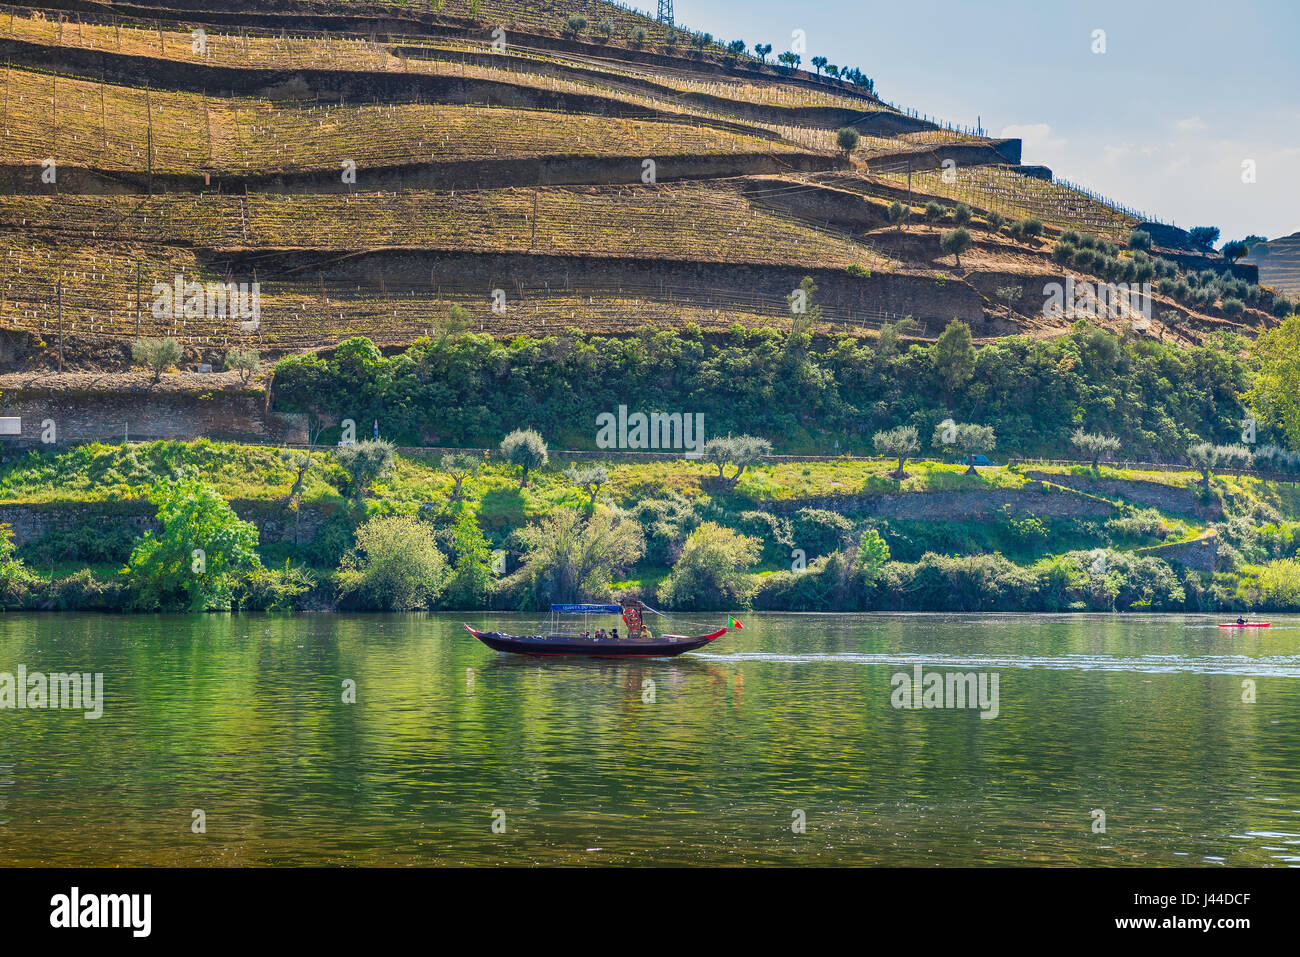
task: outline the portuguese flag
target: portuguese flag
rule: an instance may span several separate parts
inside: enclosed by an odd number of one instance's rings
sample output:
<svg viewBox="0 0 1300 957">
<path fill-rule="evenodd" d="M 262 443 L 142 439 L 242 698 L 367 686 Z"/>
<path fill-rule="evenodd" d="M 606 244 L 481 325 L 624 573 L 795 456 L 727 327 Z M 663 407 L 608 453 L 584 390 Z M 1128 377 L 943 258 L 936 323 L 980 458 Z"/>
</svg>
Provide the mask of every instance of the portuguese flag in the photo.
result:
<svg viewBox="0 0 1300 957">
<path fill-rule="evenodd" d="M 743 629 L 743 625 L 740 621 L 733 617 L 729 617 L 728 622 L 728 627 L 733 627 L 739 629 Z"/>
</svg>

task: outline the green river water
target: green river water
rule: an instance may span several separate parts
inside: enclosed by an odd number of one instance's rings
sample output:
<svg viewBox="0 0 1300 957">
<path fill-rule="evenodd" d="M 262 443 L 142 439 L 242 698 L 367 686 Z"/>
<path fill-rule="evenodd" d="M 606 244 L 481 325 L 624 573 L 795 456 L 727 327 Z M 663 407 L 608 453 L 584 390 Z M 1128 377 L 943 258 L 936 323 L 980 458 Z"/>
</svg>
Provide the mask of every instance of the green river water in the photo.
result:
<svg viewBox="0 0 1300 957">
<path fill-rule="evenodd" d="M 671 660 L 540 660 L 501 656 L 478 644 L 459 623 L 529 632 L 535 616 L 467 615 L 134 616 L 10 615 L 0 616 L 0 673 L 102 672 L 102 718 L 74 710 L 0 708 L 0 853 L 8 865 L 646 865 L 1300 865 L 1300 617 L 1273 616 L 1268 631 L 1227 631 L 1201 616 L 885 615 L 739 614 L 745 626 L 699 652 Z M 894 675 L 913 676 L 920 671 L 997 677 L 997 708 L 898 708 Z M 206 831 L 194 833 L 195 810 L 202 810 Z M 713 627 L 727 616 L 693 614 Z"/>
</svg>

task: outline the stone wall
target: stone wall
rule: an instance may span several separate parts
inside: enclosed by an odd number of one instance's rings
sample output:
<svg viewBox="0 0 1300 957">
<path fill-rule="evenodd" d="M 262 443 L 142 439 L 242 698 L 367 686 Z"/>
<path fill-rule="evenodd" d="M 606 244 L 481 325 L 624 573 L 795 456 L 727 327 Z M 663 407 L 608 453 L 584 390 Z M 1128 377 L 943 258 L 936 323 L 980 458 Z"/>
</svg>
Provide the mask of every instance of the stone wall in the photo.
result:
<svg viewBox="0 0 1300 957">
<path fill-rule="evenodd" d="M 1154 546 L 1136 550 L 1136 554 L 1146 557 L 1154 557 L 1189 569 L 1206 572 L 1212 572 L 1216 569 L 1218 536 L 1210 535 L 1193 541 Z"/>
<path fill-rule="evenodd" d="M 147 501 L 96 503 L 44 503 L 37 505 L 0 505 L 0 522 L 11 525 L 15 544 L 21 546 L 38 540 L 54 531 L 69 531 L 93 523 L 127 527 L 137 537 L 147 531 L 159 531 L 160 527 L 155 519 L 156 509 Z M 330 516 L 320 509 L 305 507 L 299 509 L 296 524 L 293 514 L 276 502 L 234 500 L 231 507 L 239 517 L 258 526 L 261 544 L 284 542 L 308 543 L 314 539 L 321 524 Z"/>
<path fill-rule="evenodd" d="M 3 415 L 21 417 L 21 435 L 0 437 L 0 455 L 14 448 L 41 445 L 46 422 L 53 422 L 55 446 L 96 440 L 107 441 L 158 439 L 191 439 L 202 437 L 271 443 L 305 443 L 307 439 L 304 416 L 267 412 L 261 395 L 216 391 L 211 393 L 145 392 L 83 392 L 59 390 L 46 393 L 32 392 L 5 395 Z"/>
<path fill-rule="evenodd" d="M 1004 508 L 1010 508 L 1013 513 L 1033 515 L 1046 518 L 1104 518 L 1112 515 L 1117 507 L 1105 501 L 1046 486 L 1035 486 L 1031 488 L 940 492 L 897 493 L 880 495 L 844 496 L 826 496 L 792 502 L 773 503 L 762 508 L 776 512 L 792 512 L 805 507 L 830 509 L 844 514 L 919 521 L 994 521 L 999 519 Z"/>
<path fill-rule="evenodd" d="M 1049 482 L 1088 493 L 1123 499 L 1135 504 L 1177 514 L 1195 515 L 1216 520 L 1222 516 L 1221 503 L 1203 504 L 1194 489 L 1149 481 L 1100 478 L 1070 474 L 1059 474 L 1036 471 L 1030 471 L 1025 474 L 1030 478 Z"/>
</svg>

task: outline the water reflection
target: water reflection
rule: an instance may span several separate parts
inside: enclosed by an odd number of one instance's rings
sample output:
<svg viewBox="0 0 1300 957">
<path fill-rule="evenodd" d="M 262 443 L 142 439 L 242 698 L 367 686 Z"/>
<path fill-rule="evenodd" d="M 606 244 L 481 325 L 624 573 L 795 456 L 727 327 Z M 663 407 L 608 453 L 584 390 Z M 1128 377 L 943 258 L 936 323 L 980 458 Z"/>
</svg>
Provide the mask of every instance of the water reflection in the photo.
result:
<svg viewBox="0 0 1300 957">
<path fill-rule="evenodd" d="M 705 652 L 668 660 L 538 660 L 496 655 L 465 634 L 456 616 L 45 616 L 0 618 L 0 670 L 104 671 L 105 717 L 91 722 L 72 712 L 0 710 L 0 850 L 16 864 L 532 864 L 934 864 L 1289 865 L 1300 863 L 1299 619 L 1277 619 L 1267 634 L 1225 633 L 1210 619 L 1155 616 L 755 615 Z M 1002 705 L 995 721 L 972 710 L 899 710 L 891 706 L 891 675 L 919 664 L 926 670 L 999 673 Z M 190 830 L 196 807 L 207 815 L 206 834 Z M 1091 831 L 1094 809 L 1106 811 L 1106 833 Z M 796 811 L 807 814 L 806 834 L 790 829 Z M 493 812 L 504 812 L 505 833 L 493 832 Z"/>
</svg>

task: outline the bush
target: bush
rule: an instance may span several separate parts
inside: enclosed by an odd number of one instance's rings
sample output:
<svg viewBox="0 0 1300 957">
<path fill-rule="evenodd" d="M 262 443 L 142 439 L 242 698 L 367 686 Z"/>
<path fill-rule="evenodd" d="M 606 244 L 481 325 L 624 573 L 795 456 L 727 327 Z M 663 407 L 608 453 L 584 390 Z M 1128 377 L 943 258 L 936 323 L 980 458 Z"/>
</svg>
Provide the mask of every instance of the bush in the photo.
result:
<svg viewBox="0 0 1300 957">
<path fill-rule="evenodd" d="M 762 547 L 757 540 L 710 522 L 702 525 L 690 535 L 675 566 L 659 587 L 658 598 L 665 607 L 704 610 L 715 610 L 747 606 L 756 588 L 747 571 L 758 559 Z"/>
<path fill-rule="evenodd" d="M 1133 250 L 1141 250 L 1146 251 L 1152 249 L 1152 238 L 1150 233 L 1144 230 L 1134 228 L 1130 233 L 1128 241 L 1128 247 Z"/>
<path fill-rule="evenodd" d="M 960 226 L 964 226 L 970 222 L 972 218 L 972 212 L 969 206 L 964 203 L 959 203 L 953 208 L 952 215 L 954 223 Z"/>
<path fill-rule="evenodd" d="M 947 213 L 947 208 L 936 201 L 931 200 L 924 208 L 924 217 L 927 222 L 936 223 L 944 219 Z"/>
<path fill-rule="evenodd" d="M 431 526 L 409 516 L 375 517 L 357 529 L 355 550 L 345 556 L 338 572 L 339 597 L 350 607 L 390 611 L 409 611 L 429 608 L 445 586 L 447 575 L 446 559 L 436 546 Z"/>
<path fill-rule="evenodd" d="M 849 538 L 853 530 L 853 523 L 845 517 L 834 511 L 817 508 L 801 508 L 796 514 L 793 524 L 793 538 L 794 546 L 803 549 L 808 556 L 819 556 L 841 549 Z"/>
</svg>

